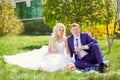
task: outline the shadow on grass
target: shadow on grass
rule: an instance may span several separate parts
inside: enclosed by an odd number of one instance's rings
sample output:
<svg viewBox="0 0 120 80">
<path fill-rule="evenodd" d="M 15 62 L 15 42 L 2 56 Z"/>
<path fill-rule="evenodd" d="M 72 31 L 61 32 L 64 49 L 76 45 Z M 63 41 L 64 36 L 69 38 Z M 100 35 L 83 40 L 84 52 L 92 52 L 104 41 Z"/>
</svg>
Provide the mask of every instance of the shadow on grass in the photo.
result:
<svg viewBox="0 0 120 80">
<path fill-rule="evenodd" d="M 19 34 L 19 36 L 50 36 L 52 34 Z"/>
<path fill-rule="evenodd" d="M 24 50 L 29 50 L 38 49 L 42 47 L 42 45 L 38 46 L 29 46 L 21 48 Z"/>
</svg>

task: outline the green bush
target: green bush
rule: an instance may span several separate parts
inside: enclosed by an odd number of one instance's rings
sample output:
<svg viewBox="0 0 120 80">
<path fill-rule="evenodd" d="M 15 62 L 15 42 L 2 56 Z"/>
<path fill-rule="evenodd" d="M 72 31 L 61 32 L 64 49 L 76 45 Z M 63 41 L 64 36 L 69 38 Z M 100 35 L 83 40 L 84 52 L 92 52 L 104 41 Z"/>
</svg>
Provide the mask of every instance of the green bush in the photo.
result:
<svg viewBox="0 0 120 80">
<path fill-rule="evenodd" d="M 24 34 L 50 34 L 51 32 L 51 31 L 48 25 L 44 24 L 42 20 L 35 20 L 33 21 L 26 21 L 22 22 L 24 23 L 24 30 L 25 28 Z"/>
<path fill-rule="evenodd" d="M 15 13 L 14 9 L 11 2 L 8 0 L 2 0 L 0 3 L 0 35 L 15 34 L 19 34 L 23 32 L 24 31 L 23 24 L 18 18 Z"/>
</svg>

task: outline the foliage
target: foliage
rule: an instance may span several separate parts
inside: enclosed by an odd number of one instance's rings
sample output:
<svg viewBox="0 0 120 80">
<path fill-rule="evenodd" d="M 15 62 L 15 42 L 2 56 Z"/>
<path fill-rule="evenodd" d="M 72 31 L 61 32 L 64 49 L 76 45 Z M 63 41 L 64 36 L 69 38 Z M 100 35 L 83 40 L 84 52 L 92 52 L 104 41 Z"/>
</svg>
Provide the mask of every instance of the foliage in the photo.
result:
<svg viewBox="0 0 120 80">
<path fill-rule="evenodd" d="M 97 25 L 97 27 L 93 27 L 83 28 L 82 30 L 83 32 L 87 32 L 91 34 L 95 39 L 106 39 L 107 38 L 106 31 L 106 26 L 102 26 L 101 24 L 101 26 Z"/>
<path fill-rule="evenodd" d="M 81 32 L 82 31 L 83 32 L 87 32 L 91 34 L 94 38 L 99 39 L 107 39 L 107 35 L 106 26 L 104 25 L 97 25 L 92 27 L 82 28 Z M 108 25 L 109 27 L 109 32 L 110 38 L 116 37 L 116 35 L 117 33 L 118 34 L 120 34 L 119 27 L 118 25 L 115 30 L 115 31 L 116 34 L 115 33 L 114 35 L 114 26 L 113 28 L 114 23 L 112 23 Z"/>
<path fill-rule="evenodd" d="M 71 23 L 76 22 L 80 24 L 80 25 L 84 27 L 98 24 L 105 24 L 106 22 L 106 18 L 105 9 L 104 0 L 51 0 L 53 1 L 47 0 L 43 0 L 43 9 L 44 19 L 47 24 L 52 27 L 54 25 L 58 22 L 62 22 L 62 23 L 66 24 L 67 28 Z M 113 9 L 111 6 L 110 16 L 111 16 L 110 18 L 114 17 L 113 16 Z"/>
<path fill-rule="evenodd" d="M 16 17 L 14 9 L 11 2 L 7 0 L 2 0 L 0 4 L 0 35 L 9 34 L 9 33 L 16 34 L 23 32 L 23 23 L 19 21 L 20 20 Z"/>
<path fill-rule="evenodd" d="M 105 6 L 106 12 L 106 28 L 107 34 L 108 44 L 109 52 L 110 54 L 111 50 L 114 40 L 115 36 L 114 38 L 115 35 L 115 31 L 118 23 L 118 15 L 117 17 L 118 13 L 118 11 L 117 7 L 118 9 L 117 5 L 118 5 L 117 0 L 116 1 L 112 0 L 105 0 L 105 4 L 104 2 Z M 110 29 L 109 31 L 109 26 L 110 22 L 114 21 L 112 22 L 114 22 L 113 29 L 113 35 L 111 38 Z M 114 15 L 112 20 L 111 21 L 110 14 L 111 16 L 110 10 L 111 12 L 111 7 L 112 7 L 113 7 L 114 10 Z M 116 5 L 114 7 L 113 6 L 111 6 L 111 4 L 114 5 L 116 2 Z M 114 1 L 114 2 L 113 3 L 113 1 Z"/>
<path fill-rule="evenodd" d="M 49 26 L 45 25 L 47 24 L 44 24 L 42 20 L 35 20 L 33 21 L 29 21 L 23 22 L 24 24 L 24 29 L 25 29 L 24 33 L 27 34 L 50 34 L 51 32 L 51 30 L 50 30 Z"/>
<path fill-rule="evenodd" d="M 115 39 L 113 46 L 113 48 L 111 54 L 107 54 L 108 50 L 107 45 L 107 40 L 98 40 L 100 47 L 104 55 L 104 59 L 110 60 L 109 61 L 109 63 L 108 68 L 106 73 L 102 74 L 98 73 L 99 74 L 93 73 L 79 73 L 72 71 L 57 71 L 52 73 L 41 71 L 43 70 L 32 70 L 19 67 L 15 65 L 10 65 L 4 62 L 3 61 L 3 55 L 12 55 L 24 52 L 33 50 L 34 49 L 38 49 L 43 45 L 47 45 L 49 40 L 50 36 L 32 36 L 34 35 L 30 36 L 20 35 L 18 36 L 6 36 L 0 37 L 0 45 L 3 45 L 1 46 L 0 47 L 0 80 L 120 80 L 120 59 L 120 51 L 118 46 L 120 45 L 120 41 L 119 39 Z"/>
</svg>

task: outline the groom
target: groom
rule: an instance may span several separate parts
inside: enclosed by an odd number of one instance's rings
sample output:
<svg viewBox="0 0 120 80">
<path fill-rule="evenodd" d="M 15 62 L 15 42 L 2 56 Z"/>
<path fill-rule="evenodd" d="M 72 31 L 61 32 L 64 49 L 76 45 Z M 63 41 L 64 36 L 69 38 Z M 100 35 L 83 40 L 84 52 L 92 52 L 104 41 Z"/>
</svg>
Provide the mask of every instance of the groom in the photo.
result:
<svg viewBox="0 0 120 80">
<path fill-rule="evenodd" d="M 92 37 L 88 34 L 86 33 L 81 33 L 80 31 L 79 24 L 75 23 L 73 23 L 72 25 L 71 23 L 70 30 L 72 34 L 72 35 L 68 37 L 68 45 L 71 53 L 71 57 L 74 57 L 75 58 L 75 62 L 74 64 L 77 68 L 82 69 L 94 67 L 98 67 L 98 71 L 101 73 L 104 73 L 105 72 L 105 68 L 107 68 L 107 65 L 103 63 L 103 59 L 102 54 L 98 45 L 97 41 Z"/>
</svg>

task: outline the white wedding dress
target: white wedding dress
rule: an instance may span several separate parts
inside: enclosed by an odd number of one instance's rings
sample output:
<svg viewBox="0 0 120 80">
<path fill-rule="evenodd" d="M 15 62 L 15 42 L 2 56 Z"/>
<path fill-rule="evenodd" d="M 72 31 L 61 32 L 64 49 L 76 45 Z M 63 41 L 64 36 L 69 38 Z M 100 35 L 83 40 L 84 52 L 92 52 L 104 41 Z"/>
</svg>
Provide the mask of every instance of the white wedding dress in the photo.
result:
<svg viewBox="0 0 120 80">
<path fill-rule="evenodd" d="M 60 49 L 59 54 L 56 54 L 48 53 L 47 49 L 48 51 L 48 46 L 43 45 L 40 49 L 34 49 L 34 50 L 23 53 L 15 54 L 17 55 L 13 55 L 7 56 L 9 55 L 2 56 L 4 57 L 4 61 L 10 64 L 21 66 L 21 67 L 31 69 L 36 70 L 40 69 L 44 71 L 51 72 L 59 70 L 63 70 L 66 64 L 69 63 L 74 63 L 73 59 L 70 58 L 65 52 L 65 42 L 57 42 L 57 44 L 59 48 Z"/>
</svg>

